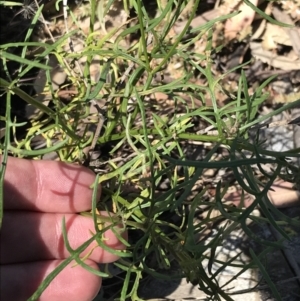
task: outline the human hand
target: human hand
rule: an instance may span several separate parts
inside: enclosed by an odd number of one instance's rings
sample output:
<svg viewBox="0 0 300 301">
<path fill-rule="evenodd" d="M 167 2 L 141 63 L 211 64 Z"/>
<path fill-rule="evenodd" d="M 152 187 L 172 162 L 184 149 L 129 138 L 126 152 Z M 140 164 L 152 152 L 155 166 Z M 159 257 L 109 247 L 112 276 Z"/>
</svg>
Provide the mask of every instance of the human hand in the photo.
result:
<svg viewBox="0 0 300 301">
<path fill-rule="evenodd" d="M 96 177 L 92 172 L 84 167 L 51 161 L 33 161 L 14 158 L 9 158 L 5 175 L 4 192 L 4 215 L 0 239 L 0 289 L 0 299 L 4 301 L 9 300 L 26 300 L 34 293 L 38 286 L 48 274 L 64 260 L 69 254 L 64 245 L 62 234 L 62 220 L 65 216 L 68 239 L 72 248 L 75 249 L 92 237 L 90 233 L 94 228 L 93 220 L 75 213 L 89 210 L 91 206 L 92 191 L 90 187 Z M 92 300 L 98 292 L 101 286 L 101 278 L 89 272 L 72 262 L 53 280 L 43 293 L 39 300 L 44 301 Z M 84 262 L 94 269 L 98 269 L 97 263 L 107 263 L 117 260 L 117 256 L 105 251 L 93 242 L 82 254 L 82 258 L 95 248 Z M 105 242 L 109 247 L 120 250 L 125 248 L 110 229 L 105 234 Z M 102 191 L 99 186 L 99 196 Z"/>
<path fill-rule="evenodd" d="M 275 207 L 280 208 L 290 207 L 295 206 L 299 206 L 300 202 L 300 192 L 294 188 L 292 183 L 285 181 L 281 179 L 276 179 L 272 185 L 271 188 L 268 192 L 268 197 L 270 201 Z M 245 193 L 244 198 L 243 204 L 241 204 L 241 200 L 242 194 L 240 190 L 236 190 L 232 192 L 227 192 L 224 197 L 225 202 L 233 203 L 235 206 L 239 206 L 243 205 L 245 207 L 249 207 L 253 202 L 255 198 L 254 196 L 247 193 Z"/>
</svg>

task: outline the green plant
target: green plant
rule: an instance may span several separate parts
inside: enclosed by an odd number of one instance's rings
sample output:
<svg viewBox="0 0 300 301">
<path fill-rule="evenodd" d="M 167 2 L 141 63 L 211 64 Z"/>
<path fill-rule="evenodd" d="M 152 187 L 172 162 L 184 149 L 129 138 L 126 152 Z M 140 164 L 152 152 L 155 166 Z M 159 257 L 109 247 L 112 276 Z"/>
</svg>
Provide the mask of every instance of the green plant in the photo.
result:
<svg viewBox="0 0 300 301">
<path fill-rule="evenodd" d="M 267 151 L 258 138 L 254 143 L 249 141 L 249 128 L 280 112 L 299 105 L 300 100 L 286 105 L 264 117 L 256 118 L 259 107 L 265 100 L 264 88 L 272 79 L 265 81 L 253 95 L 249 95 L 246 77 L 242 70 L 237 89 L 229 104 L 220 107 L 216 98 L 217 91 L 222 91 L 221 82 L 228 74 L 217 77 L 212 74 L 212 55 L 220 50 L 213 47 L 212 32 L 214 25 L 234 15 L 223 16 L 190 31 L 189 25 L 193 18 L 199 1 L 195 1 L 195 6 L 183 31 L 178 36 L 172 37 L 170 31 L 188 1 L 174 1 L 158 4 L 162 11 L 152 19 L 142 2 L 137 0 L 124 1 L 125 10 L 134 9 L 138 21 L 128 28 L 118 28 L 101 37 L 94 31 L 97 1 L 91 0 L 90 24 L 89 33 L 85 34 L 80 29 L 71 31 L 50 43 L 30 42 L 34 26 L 41 19 L 42 5 L 37 11 L 26 34 L 24 42 L 1 44 L 0 51 L 5 77 L 0 79 L 1 94 L 6 100 L 6 113 L 1 118 L 5 123 L 5 136 L 1 146 L 4 163 L 9 155 L 39 159 L 46 153 L 56 152 L 61 161 L 81 163 L 89 159 L 85 149 L 91 146 L 95 137 L 98 146 L 110 145 L 108 159 L 101 159 L 89 165 L 97 172 L 96 182 L 103 185 L 103 201 L 99 209 L 110 211 L 108 207 L 113 206 L 114 216 L 103 217 L 96 214 L 96 196 L 92 202 L 92 213 L 81 213 L 93 217 L 95 225 L 95 234 L 77 250 L 71 250 L 65 229 L 63 235 L 71 256 L 49 275 L 30 300 L 36 300 L 53 278 L 72 260 L 86 267 L 80 253 L 95 239 L 101 247 L 107 248 L 101 238 L 104 230 L 101 226 L 104 221 L 110 221 L 111 227 L 120 223 L 137 239 L 129 243 L 124 242 L 128 247 L 126 251 L 109 250 L 122 258 L 114 264 L 125 272 L 123 287 L 117 297 L 121 300 L 127 299 L 138 300 L 138 287 L 143 272 L 165 279 L 185 277 L 215 300 L 233 300 L 216 281 L 216 275 L 233 262 L 224 262 L 218 273 L 208 274 L 201 262 L 207 258 L 212 265 L 216 248 L 236 227 L 241 227 L 249 237 L 257 239 L 246 225 L 246 220 L 271 223 L 287 240 L 289 236 L 280 228 L 270 212 L 280 217 L 281 223 L 299 225 L 299 220 L 287 218 L 271 205 L 266 194 L 276 177 L 289 175 L 293 181 L 300 173 L 286 158 L 299 157 L 299 148 L 288 152 Z M 221 202 L 229 184 L 218 182 L 215 200 L 208 202 L 203 198 L 205 187 L 190 197 L 191 191 L 205 169 L 230 169 L 243 192 L 253 195 L 256 201 L 248 208 L 234 208 Z M 53 105 L 51 109 L 23 91 L 19 86 L 21 79 L 34 67 L 45 70 L 48 83 L 44 91 L 51 95 Z M 68 102 L 63 102 L 51 85 L 50 67 L 46 64 L 50 54 L 55 57 L 68 76 L 69 84 L 78 93 Z M 11 97 L 14 93 L 41 112 L 35 119 L 31 120 L 26 134 L 19 138 L 15 129 L 25 124 L 11 119 Z M 184 62 L 183 74 L 176 80 L 168 83 L 155 81 L 155 77 L 177 59 Z M 212 143 L 202 161 L 188 160 L 184 144 L 188 141 Z M 209 243 L 194 240 L 196 235 L 201 236 L 206 224 L 226 218 L 228 222 Z M 171 114 L 163 114 L 159 104 L 151 102 L 151 95 L 158 92 L 173 95 L 173 110 Z M 101 100 L 104 104 L 99 113 L 92 117 L 101 121 L 98 138 L 89 130 L 95 121 L 89 121 L 91 104 Z M 215 219 L 209 216 L 196 224 L 194 222 L 196 211 L 202 204 L 221 213 Z M 253 262 L 243 267 L 243 271 L 257 265 L 270 249 L 280 247 L 280 243 L 261 241 L 266 247 L 264 253 L 254 257 Z M 100 79 L 94 83 L 90 73 L 90 66 L 95 56 L 101 57 Z M 84 41 L 81 52 L 68 51 L 65 46 L 77 35 Z M 211 134 L 195 133 L 195 119 L 204 121 L 215 131 Z M 201 54 L 189 50 L 189 46 L 201 38 L 206 42 L 205 52 Z M 20 64 L 19 73 L 14 79 L 9 77 L 7 61 L 14 61 Z M 155 269 L 169 269 L 174 260 L 181 267 L 177 274 L 172 276 L 161 273 Z M 32 149 L 32 139 L 38 135 L 43 135 L 47 148 Z M 195 71 L 205 77 L 207 83 L 204 87 L 190 82 Z M 120 43 L 130 36 L 140 35 L 127 49 Z M 257 166 L 265 178 L 265 184 L 260 183 L 253 170 L 252 165 Z M 213 157 L 219 149 L 226 149 L 229 153 L 217 162 Z M 252 212 L 258 202 L 266 218 L 254 216 Z M 34 47 L 42 49 L 34 55 L 34 60 L 27 59 L 28 50 Z M 159 184 L 167 178 L 169 187 L 168 191 L 158 191 Z M 83 57 L 87 58 L 83 70 L 72 68 Z M 99 21 L 106 14 L 113 1 L 108 1 L 105 10 L 98 14 Z M 272 164 L 274 169 L 271 174 L 264 170 L 264 164 Z M 264 274 L 275 295 L 279 294 L 268 276 Z M 1 197 L 3 194 L 4 164 L 1 170 Z M 124 193 L 125 185 L 134 186 L 134 192 Z M 181 221 L 174 223 L 167 218 L 175 214 Z M 104 277 L 110 277 L 108 272 L 90 271 Z M 195 95 L 201 99 L 201 106 L 194 104 Z M 17 55 L 11 50 L 21 46 L 21 54 Z M 121 154 L 125 152 L 129 155 L 118 164 Z M 187 33 L 193 34 L 189 40 L 183 40 Z M 0 5 L 12 5 L 3 0 Z M 113 44 L 112 36 L 117 36 Z M 213 105 L 207 105 L 209 99 Z"/>
</svg>

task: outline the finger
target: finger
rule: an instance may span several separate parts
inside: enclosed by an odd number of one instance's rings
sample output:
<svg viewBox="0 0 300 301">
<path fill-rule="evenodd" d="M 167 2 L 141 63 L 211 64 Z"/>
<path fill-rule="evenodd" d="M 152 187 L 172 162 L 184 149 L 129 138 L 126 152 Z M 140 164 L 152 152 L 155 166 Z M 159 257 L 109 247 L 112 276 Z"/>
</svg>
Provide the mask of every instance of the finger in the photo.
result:
<svg viewBox="0 0 300 301">
<path fill-rule="evenodd" d="M 27 160 L 10 157 L 7 163 L 7 167 L 5 175 L 4 196 L 4 209 L 27 210 L 41 211 L 48 212 L 77 212 L 89 210 L 91 206 L 92 190 L 90 187 L 93 183 L 95 179 L 93 172 L 86 168 L 81 166 L 68 164 L 62 162 L 50 161 L 37 161 Z M 100 186 L 99 188 L 99 196 L 100 194 Z"/>
<path fill-rule="evenodd" d="M 16 212 L 6 211 L 4 215 L 0 241 L 0 262 L 4 264 L 55 259 L 63 259 L 69 257 L 70 254 L 65 246 L 62 233 L 62 220 L 64 215 L 68 239 L 72 249 L 76 249 L 92 237 L 91 231 L 95 234 L 93 219 L 75 214 L 54 214 L 50 213 Z M 88 255 L 90 259 L 100 263 L 107 263 L 118 259 L 118 256 L 114 255 L 98 246 L 94 241 L 81 255 L 81 257 Z M 105 233 L 102 239 L 105 244 L 111 248 L 119 250 L 124 250 L 124 246 L 115 235 L 112 230 L 108 229 Z M 122 232 L 122 230 L 115 225 L 115 231 Z M 126 239 L 126 233 L 124 235 Z"/>
<path fill-rule="evenodd" d="M 271 203 L 278 208 L 282 208 L 296 206 L 300 204 L 300 192 L 294 189 L 292 183 L 281 180 L 277 180 L 279 181 L 274 182 L 271 188 L 268 192 L 268 196 Z"/>
<path fill-rule="evenodd" d="M 235 192 L 226 193 L 224 197 L 225 203 L 227 203 L 235 205 L 237 207 L 248 207 L 253 203 L 254 199 L 254 198 L 252 195 L 246 194 L 243 196 L 243 202 L 242 199 L 242 195 L 241 191 L 233 191 Z"/>
<path fill-rule="evenodd" d="M 0 272 L 1 286 L 0 300 L 6 300 L 23 301 L 28 299 L 36 290 L 39 285 L 47 275 L 63 261 L 57 260 L 54 261 L 46 261 L 0 266 Z M 101 286 L 101 278 L 87 271 L 73 262 L 70 264 L 57 275 L 43 293 L 39 300 L 40 301 L 59 301 L 63 300 L 68 301 L 85 301 L 92 300 L 97 294 Z M 94 269 L 99 269 L 96 263 L 90 260 L 84 262 Z"/>
</svg>

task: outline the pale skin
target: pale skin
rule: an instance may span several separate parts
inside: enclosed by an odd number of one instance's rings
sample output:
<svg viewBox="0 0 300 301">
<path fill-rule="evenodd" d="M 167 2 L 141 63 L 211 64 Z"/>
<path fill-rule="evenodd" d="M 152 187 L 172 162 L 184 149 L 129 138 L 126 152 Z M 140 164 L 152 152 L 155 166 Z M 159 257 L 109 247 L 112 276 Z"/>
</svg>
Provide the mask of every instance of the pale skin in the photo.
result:
<svg viewBox="0 0 300 301">
<path fill-rule="evenodd" d="M 277 179 L 273 184 L 268 192 L 268 197 L 270 201 L 275 207 L 282 208 L 296 206 L 300 206 L 300 192 L 293 187 L 294 185 L 281 179 Z M 234 192 L 229 192 L 225 194 L 224 199 L 227 202 L 232 203 L 237 206 L 241 205 L 241 191 L 236 191 Z M 247 207 L 251 205 L 254 199 L 254 197 L 248 194 L 245 194 L 243 206 Z"/>
<path fill-rule="evenodd" d="M 4 194 L 4 216 L 0 239 L 0 300 L 27 300 L 34 292 L 44 278 L 69 255 L 64 245 L 62 234 L 62 218 L 65 217 L 68 236 L 71 247 L 75 249 L 89 239 L 94 228 L 92 219 L 79 215 L 78 212 L 87 211 L 91 208 L 92 191 L 90 187 L 95 179 L 95 175 L 89 170 L 84 167 L 51 161 L 32 161 L 13 158 L 9 158 L 5 175 Z M 87 271 L 73 262 L 58 275 L 44 292 L 39 300 L 44 301 L 67 300 L 78 301 L 92 300 L 97 294 L 101 286 L 101 278 Z M 95 248 L 85 263 L 95 269 L 99 269 L 97 263 L 108 263 L 117 260 L 117 256 L 103 250 L 94 243 L 82 254 L 83 258 L 90 251 Z M 105 234 L 106 244 L 112 248 L 120 250 L 126 248 L 109 229 Z M 101 193 L 101 188 L 99 187 L 99 198 Z M 126 238 L 126 233 L 121 234 Z"/>
<path fill-rule="evenodd" d="M 91 206 L 92 191 L 90 187 L 96 176 L 89 170 L 79 166 L 50 161 L 32 161 L 13 158 L 9 158 L 5 175 L 4 196 L 4 217 L 0 235 L 0 300 L 27 300 L 33 293 L 44 278 L 69 255 L 64 245 L 62 235 L 62 218 L 65 217 L 68 236 L 72 248 L 75 249 L 91 237 L 90 230 L 94 229 L 93 221 L 76 213 L 89 210 Z M 85 270 L 81 267 L 72 263 L 54 279 L 39 300 L 44 301 L 92 300 L 97 294 L 101 286 L 101 279 Z M 287 205 L 288 200 L 299 204 L 300 193 L 290 188 L 291 184 L 278 181 L 273 187 L 274 191 L 269 196 L 274 205 L 279 206 Z M 85 262 L 93 268 L 98 269 L 97 263 L 106 263 L 114 261 L 118 258 L 93 244 L 82 255 L 83 257 L 96 247 Z M 125 248 L 110 230 L 105 233 L 105 241 L 110 247 L 120 250 Z M 239 203 L 240 195 L 233 193 L 224 198 Z M 99 186 L 99 198 L 102 191 Z M 122 234 L 126 239 L 126 233 Z"/>
</svg>

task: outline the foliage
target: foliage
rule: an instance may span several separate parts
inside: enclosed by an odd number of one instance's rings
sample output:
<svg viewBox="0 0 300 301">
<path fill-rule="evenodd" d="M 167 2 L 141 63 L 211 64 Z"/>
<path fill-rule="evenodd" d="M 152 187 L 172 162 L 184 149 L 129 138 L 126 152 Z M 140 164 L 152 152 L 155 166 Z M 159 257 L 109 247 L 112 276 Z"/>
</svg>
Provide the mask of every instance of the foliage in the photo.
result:
<svg viewBox="0 0 300 301">
<path fill-rule="evenodd" d="M 249 130 L 271 116 L 257 117 L 258 111 L 265 98 L 264 89 L 271 79 L 261 84 L 253 95 L 249 95 L 246 77 L 242 70 L 238 86 L 229 103 L 220 107 L 215 95 L 223 89 L 219 82 L 229 74 L 216 77 L 212 72 L 212 56 L 221 49 L 214 49 L 212 42 L 212 32 L 215 24 L 233 16 L 223 16 L 193 30 L 191 38 L 184 40 L 197 7 L 198 0 L 182 33 L 174 37 L 169 36 L 171 29 L 188 1 L 168 1 L 166 5 L 160 4 L 161 12 L 151 19 L 142 2 L 137 0 L 124 1 L 125 6 L 136 13 L 138 21 L 132 26 L 117 29 L 102 36 L 94 31 L 95 20 L 102 18 L 91 9 L 90 29 L 87 35 L 78 28 L 50 43 L 32 42 L 33 29 L 42 19 L 42 6 L 22 7 L 26 12 L 26 18 L 36 10 L 23 42 L 1 44 L 0 51 L 3 69 L 0 81 L 2 99 L 6 100 L 6 111 L 1 118 L 5 125 L 5 135 L 1 143 L 4 164 L 8 155 L 42 160 L 44 154 L 56 152 L 61 161 L 81 163 L 87 159 L 85 148 L 91 145 L 94 136 L 88 131 L 93 122 L 85 122 L 91 114 L 91 102 L 102 100 L 105 104 L 98 115 L 93 117 L 104 120 L 97 142 L 98 147 L 110 145 L 109 159 L 100 161 L 106 171 L 99 170 L 96 181 L 103 185 L 103 201 L 100 209 L 109 211 L 113 208 L 114 215 L 103 216 L 97 215 L 95 197 L 92 202 L 93 208 L 92 213 L 81 213 L 85 215 L 91 215 L 95 223 L 95 232 L 89 241 L 76 250 L 70 249 L 65 229 L 63 235 L 71 256 L 47 277 L 30 300 L 36 300 L 54 277 L 72 260 L 87 268 L 79 254 L 94 240 L 107 249 L 101 237 L 106 228 L 101 227 L 104 221 L 109 221 L 111 225 L 122 224 L 133 238 L 127 243 L 127 251 L 109 250 L 122 258 L 114 265 L 125 272 L 123 286 L 117 298 L 138 300 L 137 290 L 143 273 L 147 273 L 158 278 L 167 279 L 184 277 L 202 290 L 214 300 L 232 300 L 217 282 L 216 275 L 230 265 L 232 261 L 222 263 L 222 268 L 213 274 L 208 273 L 202 262 L 207 258 L 212 265 L 216 248 L 236 227 L 241 227 L 250 238 L 258 239 L 245 224 L 249 219 L 255 223 L 269 222 L 288 240 L 288 235 L 280 228 L 270 212 L 281 218 L 282 223 L 299 225 L 299 221 L 288 219 L 272 206 L 266 194 L 276 177 L 281 176 L 294 180 L 300 172 L 290 164 L 289 158 L 300 157 L 298 149 L 287 152 L 267 151 L 257 135 L 254 143 L 249 137 Z M 193 187 L 206 169 L 218 169 L 231 170 L 241 189 L 255 197 L 255 202 L 248 208 L 237 208 L 222 204 L 222 198 L 228 189 L 229 183 L 218 182 L 215 200 L 206 201 L 203 197 L 205 189 L 200 190 L 188 200 Z M 22 79 L 35 67 L 45 70 L 47 82 L 44 92 L 51 95 L 52 106 L 47 106 L 22 90 Z M 68 102 L 63 102 L 51 85 L 51 69 L 48 65 L 49 55 L 54 55 L 68 76 L 68 84 L 79 92 Z M 11 118 L 11 98 L 14 94 L 39 110 L 38 117 L 25 123 L 28 127 L 25 135 L 20 139 L 16 133 L 18 128 L 25 125 Z M 178 58 L 184 60 L 185 72 L 178 80 L 165 84 L 154 80 L 164 69 L 169 62 Z M 200 162 L 188 159 L 184 146 L 187 141 L 211 143 L 211 148 Z M 156 106 L 148 100 L 158 91 L 172 96 L 174 101 L 172 114 L 162 116 Z M 195 240 L 195 236 L 200 236 L 207 224 L 223 219 L 228 221 L 209 242 Z M 243 271 L 258 265 L 270 249 L 280 247 L 279 243 L 259 241 L 267 247 L 263 254 L 254 256 L 252 262 L 242 267 Z M 196 211 L 202 204 L 221 213 L 216 219 L 209 216 L 195 224 Z M 95 55 L 100 57 L 101 72 L 99 81 L 93 82 L 90 72 L 90 66 Z M 195 118 L 205 121 L 215 131 L 211 134 L 195 134 Z M 67 51 L 69 40 L 79 35 L 84 42 L 84 48 L 79 52 Z M 200 55 L 191 51 L 189 45 L 206 36 L 206 51 Z M 10 60 L 19 63 L 19 72 L 14 78 L 10 76 L 7 65 Z M 175 260 L 181 268 L 176 275 L 166 275 L 158 270 L 169 269 Z M 189 81 L 195 72 L 206 78 L 207 85 L 200 86 Z M 46 147 L 34 150 L 31 143 L 37 135 L 44 137 Z M 195 95 L 201 98 L 202 106 L 189 105 L 183 94 L 193 101 Z M 120 43 L 132 35 L 139 36 L 127 49 Z M 221 148 L 228 150 L 228 155 L 217 161 L 213 157 Z M 123 165 L 119 165 L 117 160 L 126 147 L 129 155 Z M 83 57 L 87 58 L 82 74 L 74 66 Z M 274 111 L 272 115 L 299 105 L 299 100 Z M 256 216 L 251 213 L 258 203 L 266 218 Z M 261 184 L 252 167 L 257 166 L 266 179 Z M 165 191 L 158 191 L 159 184 L 167 178 L 170 188 Z M 27 58 L 29 49 L 38 48 L 33 60 Z M 125 185 L 133 185 L 134 193 L 123 194 Z M 3 182 L 5 165 L 1 167 L 1 197 L 3 194 Z M 264 164 L 272 164 L 274 170 L 270 173 L 265 171 Z M 278 294 L 268 275 L 264 274 L 274 293 Z M 110 277 L 109 271 L 98 273 L 101 277 Z M 181 222 L 174 222 L 169 218 L 174 214 Z M 120 80 L 127 69 L 129 73 L 120 84 Z M 108 1 L 104 17 L 113 1 Z M 97 2 L 91 0 L 91 8 L 96 8 Z M 12 6 L 10 2 L 2 1 L 1 5 Z M 21 49 L 20 54 L 15 54 L 15 49 Z M 207 95 L 213 105 L 207 104 Z M 111 36 L 117 36 L 113 44 Z"/>
</svg>

